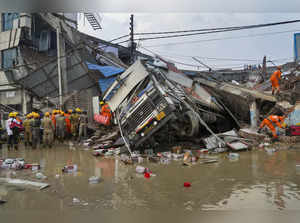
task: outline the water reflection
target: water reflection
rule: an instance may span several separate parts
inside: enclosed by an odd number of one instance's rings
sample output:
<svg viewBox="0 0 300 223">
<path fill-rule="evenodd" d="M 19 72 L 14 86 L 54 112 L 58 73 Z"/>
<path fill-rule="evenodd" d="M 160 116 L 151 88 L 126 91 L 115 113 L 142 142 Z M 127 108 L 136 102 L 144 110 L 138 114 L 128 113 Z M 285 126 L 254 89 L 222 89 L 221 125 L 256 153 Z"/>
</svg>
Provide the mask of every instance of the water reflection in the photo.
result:
<svg viewBox="0 0 300 223">
<path fill-rule="evenodd" d="M 17 191 L 11 187 L 0 185 L 0 196 L 10 201 L 5 205 L 6 211 L 15 208 L 23 209 L 34 208 L 38 210 L 52 209 L 60 211 L 79 208 L 84 206 L 73 205 L 71 200 L 75 197 L 87 205 L 83 208 L 91 209 L 136 210 L 171 210 L 175 211 L 185 210 L 191 212 L 199 210 L 238 210 L 242 209 L 281 210 L 300 209 L 300 180 L 299 182 L 300 167 L 295 166 L 300 163 L 300 151 L 279 151 L 269 155 L 264 151 L 256 151 L 240 153 L 240 159 L 235 162 L 229 162 L 225 155 L 219 154 L 219 163 L 211 164 L 198 164 L 191 167 L 183 167 L 180 162 L 173 162 L 169 165 L 154 164 L 145 162 L 142 165 L 151 169 L 158 176 L 146 179 L 141 175 L 136 175 L 134 166 L 126 166 L 117 159 L 93 157 L 90 151 L 85 151 L 78 148 L 70 150 L 68 145 L 50 149 L 26 150 L 22 148 L 18 151 L 1 150 L 2 157 L 23 157 L 26 161 L 41 164 L 41 172 L 49 178 L 45 181 L 51 184 L 50 188 L 42 192 L 34 190 Z M 24 179 L 37 180 L 31 170 L 13 171 L 0 170 L 0 176 L 13 177 Z M 61 169 L 66 165 L 78 164 L 78 171 L 69 174 L 62 173 Z M 88 179 L 92 176 L 97 176 L 103 179 L 99 184 L 89 185 Z M 192 188 L 182 188 L 185 181 L 192 182 Z M 16 171 L 16 176 L 12 173 Z"/>
</svg>

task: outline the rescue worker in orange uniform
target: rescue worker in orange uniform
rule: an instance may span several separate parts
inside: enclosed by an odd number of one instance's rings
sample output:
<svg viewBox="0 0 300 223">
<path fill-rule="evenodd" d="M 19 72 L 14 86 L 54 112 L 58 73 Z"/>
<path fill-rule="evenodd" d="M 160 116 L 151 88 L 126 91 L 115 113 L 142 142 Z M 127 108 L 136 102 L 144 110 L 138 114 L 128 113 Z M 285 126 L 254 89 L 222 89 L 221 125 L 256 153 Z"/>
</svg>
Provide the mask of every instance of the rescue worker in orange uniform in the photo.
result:
<svg viewBox="0 0 300 223">
<path fill-rule="evenodd" d="M 70 109 L 69 110 L 65 112 L 65 116 L 66 128 L 66 138 L 70 138 L 71 134 L 71 124 L 70 117 L 73 111 L 74 110 Z"/>
<path fill-rule="evenodd" d="M 279 81 L 281 80 L 281 76 L 282 72 L 281 73 L 281 68 L 282 67 L 278 66 L 276 71 L 271 75 L 270 79 L 272 86 L 272 95 L 276 94 L 275 93 L 276 90 L 278 94 L 279 92 L 280 94 L 280 88 L 279 83 L 280 85 Z"/>
<path fill-rule="evenodd" d="M 102 104 L 101 109 L 101 115 L 108 117 L 108 125 L 110 125 L 110 123 L 112 116 L 111 111 L 108 104 L 104 101 L 101 101 L 100 104 L 101 106 Z"/>
<path fill-rule="evenodd" d="M 284 121 L 285 117 L 285 116 L 270 115 L 269 117 L 264 119 L 261 124 L 258 131 L 260 133 L 263 127 L 267 126 L 272 133 L 273 137 L 273 140 L 276 140 L 278 138 L 274 124 L 280 128 L 284 128 L 281 123 Z"/>
</svg>

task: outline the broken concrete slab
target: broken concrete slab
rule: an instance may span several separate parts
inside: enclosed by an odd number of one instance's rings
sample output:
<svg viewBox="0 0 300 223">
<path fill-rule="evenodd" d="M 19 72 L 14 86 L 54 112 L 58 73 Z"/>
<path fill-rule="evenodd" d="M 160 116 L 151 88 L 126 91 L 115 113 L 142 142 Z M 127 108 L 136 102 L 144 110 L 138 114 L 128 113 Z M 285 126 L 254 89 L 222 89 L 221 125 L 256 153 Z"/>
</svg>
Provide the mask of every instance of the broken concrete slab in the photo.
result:
<svg viewBox="0 0 300 223">
<path fill-rule="evenodd" d="M 228 143 L 227 144 L 232 150 L 236 151 L 245 150 L 249 148 L 250 147 L 246 144 L 238 141 L 234 142 Z"/>
<path fill-rule="evenodd" d="M 259 142 L 263 141 L 267 136 L 263 134 L 257 133 L 257 130 L 249 128 L 242 128 L 244 129 L 240 129 L 238 133 L 241 136 L 247 139 L 253 139 L 254 144 L 255 142 L 259 144 Z"/>
<path fill-rule="evenodd" d="M 41 190 L 46 188 L 50 186 L 49 184 L 45 183 L 31 181 L 19 179 L 5 178 L 0 178 L 0 182 L 7 183 L 7 184 L 11 184 L 19 186 L 28 186 L 36 188 L 34 187 L 36 187 L 40 189 Z"/>
</svg>

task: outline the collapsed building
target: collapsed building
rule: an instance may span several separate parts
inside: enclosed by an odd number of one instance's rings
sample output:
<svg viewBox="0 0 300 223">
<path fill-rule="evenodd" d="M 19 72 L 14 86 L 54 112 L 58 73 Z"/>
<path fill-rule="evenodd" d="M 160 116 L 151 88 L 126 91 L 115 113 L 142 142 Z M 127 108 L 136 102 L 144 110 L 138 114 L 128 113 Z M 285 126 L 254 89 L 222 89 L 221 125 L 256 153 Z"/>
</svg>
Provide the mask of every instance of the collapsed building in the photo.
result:
<svg viewBox="0 0 300 223">
<path fill-rule="evenodd" d="M 234 128 L 238 129 L 243 126 L 251 124 L 252 126 L 257 127 L 259 120 L 259 115 L 265 116 L 276 105 L 276 97 L 257 91 L 212 79 L 205 76 L 192 79 L 179 70 L 173 65 L 160 58 L 154 61 L 138 60 L 116 79 L 109 89 L 105 92 L 104 97 L 111 109 L 114 113 L 125 144 L 129 147 L 135 148 L 158 144 L 171 143 L 175 141 L 186 140 L 192 142 L 196 142 L 204 136 L 213 135 L 218 138 L 217 133 L 228 131 Z"/>
<path fill-rule="evenodd" d="M 0 89 L 0 101 L 1 111 L 7 112 L 15 110 L 25 114 L 31 110 L 45 111 L 59 106 L 59 102 L 60 95 L 63 98 L 62 103 L 64 108 L 72 108 L 79 107 L 87 111 L 91 121 L 92 120 L 93 110 L 92 98 L 101 96 L 101 84 L 99 87 L 99 80 L 107 77 L 102 68 L 109 66 L 122 69 L 119 73 L 126 69 L 130 59 L 130 51 L 125 47 L 113 44 L 107 42 L 80 32 L 76 29 L 77 25 L 76 20 L 61 13 L 2 13 L 1 18 L 0 43 L 1 57 Z M 136 56 L 145 56 L 136 51 Z M 61 79 L 61 86 L 58 81 Z M 59 90 L 61 87 L 61 95 Z"/>
</svg>

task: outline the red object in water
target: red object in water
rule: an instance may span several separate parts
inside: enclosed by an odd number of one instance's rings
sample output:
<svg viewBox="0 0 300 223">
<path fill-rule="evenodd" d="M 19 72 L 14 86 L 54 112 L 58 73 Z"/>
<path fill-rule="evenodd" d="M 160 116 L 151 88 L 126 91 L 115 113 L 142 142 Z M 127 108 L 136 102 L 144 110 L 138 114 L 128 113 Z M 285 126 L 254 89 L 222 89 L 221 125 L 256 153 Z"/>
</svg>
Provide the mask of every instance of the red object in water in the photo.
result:
<svg viewBox="0 0 300 223">
<path fill-rule="evenodd" d="M 145 178 L 150 178 L 150 173 L 149 172 L 145 172 L 144 175 Z"/>
<path fill-rule="evenodd" d="M 184 182 L 184 187 L 191 187 L 191 183 L 189 182 Z"/>
<path fill-rule="evenodd" d="M 32 168 L 32 164 L 25 164 L 24 167 L 24 169 L 31 169 Z"/>
</svg>

